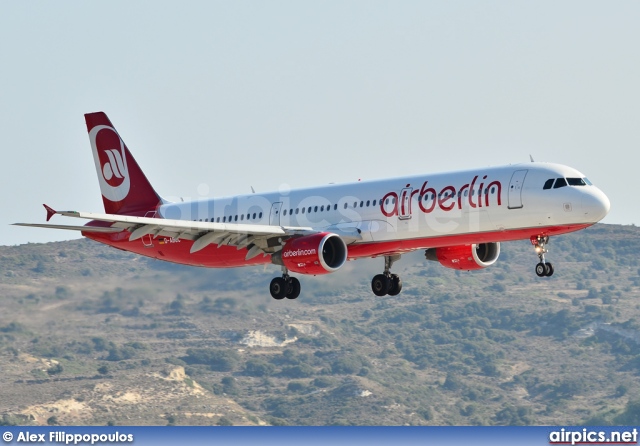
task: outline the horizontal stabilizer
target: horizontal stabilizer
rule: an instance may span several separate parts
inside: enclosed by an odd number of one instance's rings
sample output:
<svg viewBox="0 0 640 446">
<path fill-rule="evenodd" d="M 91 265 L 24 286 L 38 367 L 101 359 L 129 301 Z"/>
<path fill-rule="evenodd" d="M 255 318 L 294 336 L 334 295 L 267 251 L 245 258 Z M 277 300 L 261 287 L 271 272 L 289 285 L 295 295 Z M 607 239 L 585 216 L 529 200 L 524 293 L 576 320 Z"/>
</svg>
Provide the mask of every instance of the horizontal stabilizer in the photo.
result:
<svg viewBox="0 0 640 446">
<path fill-rule="evenodd" d="M 111 227 L 82 226 L 63 225 L 43 224 L 17 223 L 12 224 L 18 226 L 35 227 L 53 229 L 76 230 L 78 231 L 100 233 L 114 233 L 123 231 L 123 228 Z"/>
</svg>

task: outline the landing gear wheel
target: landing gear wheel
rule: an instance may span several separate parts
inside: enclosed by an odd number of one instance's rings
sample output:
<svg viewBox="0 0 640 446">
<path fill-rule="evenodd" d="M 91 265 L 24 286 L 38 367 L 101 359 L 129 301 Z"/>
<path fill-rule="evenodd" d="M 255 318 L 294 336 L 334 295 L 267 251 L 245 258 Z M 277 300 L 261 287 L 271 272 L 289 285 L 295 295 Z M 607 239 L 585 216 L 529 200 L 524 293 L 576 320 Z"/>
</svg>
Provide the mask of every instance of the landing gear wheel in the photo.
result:
<svg viewBox="0 0 640 446">
<path fill-rule="evenodd" d="M 545 255 L 548 251 L 546 247 L 549 241 L 549 236 L 532 236 L 531 239 L 531 243 L 533 244 L 535 251 L 539 258 L 540 262 L 536 266 L 536 273 L 538 277 L 550 277 L 554 274 L 554 270 L 553 265 L 545 260 Z"/>
<path fill-rule="evenodd" d="M 291 277 L 287 285 L 287 289 L 286 298 L 291 300 L 296 299 L 299 295 L 301 290 L 301 286 L 299 281 L 296 277 Z"/>
<path fill-rule="evenodd" d="M 391 282 L 389 278 L 382 274 L 377 274 L 372 280 L 371 286 L 373 293 L 377 296 L 383 296 L 387 295 L 391 286 Z"/>
<path fill-rule="evenodd" d="M 277 300 L 280 300 L 287 296 L 288 285 L 284 278 L 276 277 L 271 281 L 270 286 L 270 293 L 273 298 Z"/>
<path fill-rule="evenodd" d="M 388 293 L 390 296 L 395 296 L 399 294 L 401 292 L 402 288 L 402 281 L 398 275 L 394 274 L 392 274 L 390 279 L 391 285 L 389 290 Z"/>
</svg>

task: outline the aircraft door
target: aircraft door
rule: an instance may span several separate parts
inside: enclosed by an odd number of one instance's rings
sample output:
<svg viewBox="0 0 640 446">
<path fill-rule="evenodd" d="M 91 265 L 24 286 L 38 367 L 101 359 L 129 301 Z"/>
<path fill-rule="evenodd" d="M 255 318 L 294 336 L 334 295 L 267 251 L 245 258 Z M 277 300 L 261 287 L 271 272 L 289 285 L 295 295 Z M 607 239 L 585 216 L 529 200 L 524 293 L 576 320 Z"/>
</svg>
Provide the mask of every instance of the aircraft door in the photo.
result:
<svg viewBox="0 0 640 446">
<path fill-rule="evenodd" d="M 282 202 L 275 202 L 277 203 L 273 203 L 271 208 L 270 215 L 270 225 L 275 226 L 280 226 L 280 215 L 282 204 Z"/>
<path fill-rule="evenodd" d="M 514 172 L 512 176 L 509 184 L 508 201 L 508 209 L 518 209 L 523 207 L 522 198 L 522 190 L 524 181 L 527 174 L 528 170 L 518 170 Z"/>
<path fill-rule="evenodd" d="M 411 203 L 412 187 L 407 187 L 402 189 L 399 200 L 398 207 L 398 218 L 404 220 L 411 218 Z"/>
</svg>

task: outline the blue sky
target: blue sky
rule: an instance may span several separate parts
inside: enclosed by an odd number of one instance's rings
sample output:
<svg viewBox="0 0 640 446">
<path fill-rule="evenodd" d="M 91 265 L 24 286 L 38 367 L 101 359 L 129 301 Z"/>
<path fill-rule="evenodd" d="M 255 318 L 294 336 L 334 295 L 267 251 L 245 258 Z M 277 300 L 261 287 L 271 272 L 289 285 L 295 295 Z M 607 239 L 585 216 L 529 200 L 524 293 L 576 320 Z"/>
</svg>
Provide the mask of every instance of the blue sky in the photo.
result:
<svg viewBox="0 0 640 446">
<path fill-rule="evenodd" d="M 640 52 L 640 3 L 633 1 L 450 2 L 396 1 L 81 2 L 3 2 L 0 7 L 0 145 L 2 155 L 0 245 L 68 239 L 77 235 L 68 232 L 8 226 L 13 222 L 44 222 L 43 202 L 60 209 L 103 211 L 83 113 L 105 110 L 157 190 L 166 198 L 229 195 L 246 192 L 276 190 L 285 184 L 295 187 L 522 162 L 530 158 L 567 164 L 583 172 L 611 198 L 612 209 L 605 223 L 640 224 L 640 208 L 633 183 L 640 160 Z"/>
</svg>

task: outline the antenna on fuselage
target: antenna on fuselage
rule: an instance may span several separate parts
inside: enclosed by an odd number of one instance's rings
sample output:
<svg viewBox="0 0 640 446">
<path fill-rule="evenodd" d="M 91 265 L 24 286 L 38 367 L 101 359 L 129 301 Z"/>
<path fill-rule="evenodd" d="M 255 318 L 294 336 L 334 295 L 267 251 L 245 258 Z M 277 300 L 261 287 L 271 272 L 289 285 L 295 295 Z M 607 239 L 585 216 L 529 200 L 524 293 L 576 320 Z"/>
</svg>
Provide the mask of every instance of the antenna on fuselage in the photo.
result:
<svg viewBox="0 0 640 446">
<path fill-rule="evenodd" d="M 255 191 L 253 187 L 253 186 L 250 186 L 252 193 L 256 194 L 255 193 Z"/>
<path fill-rule="evenodd" d="M 530 159 L 533 164 L 534 160 L 531 154 L 530 155 Z"/>
</svg>

